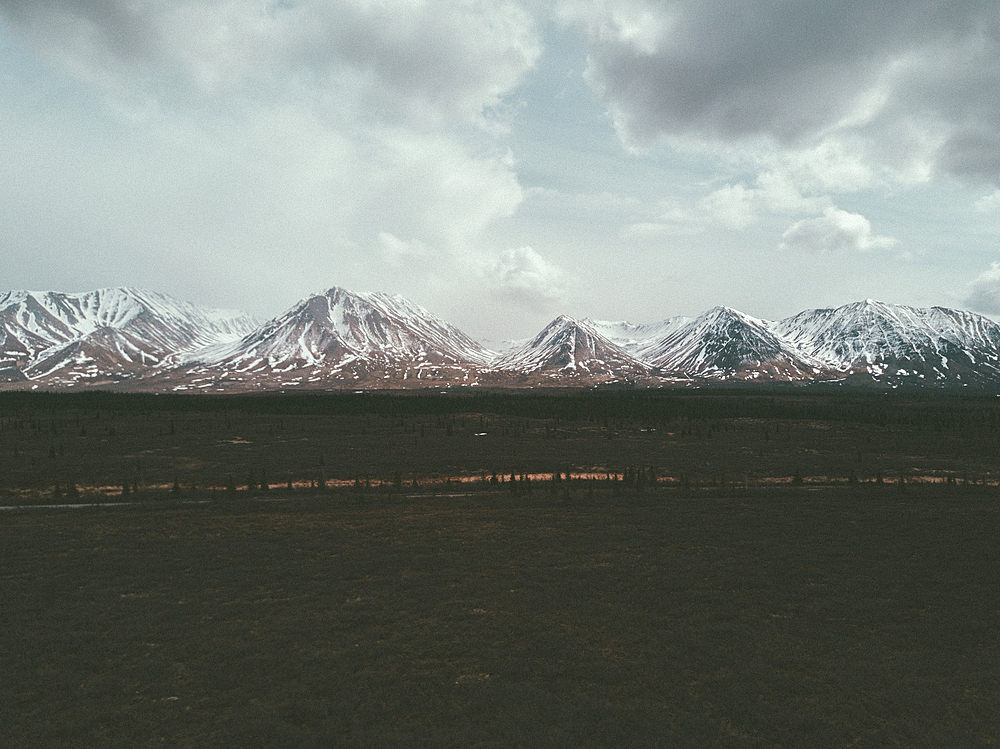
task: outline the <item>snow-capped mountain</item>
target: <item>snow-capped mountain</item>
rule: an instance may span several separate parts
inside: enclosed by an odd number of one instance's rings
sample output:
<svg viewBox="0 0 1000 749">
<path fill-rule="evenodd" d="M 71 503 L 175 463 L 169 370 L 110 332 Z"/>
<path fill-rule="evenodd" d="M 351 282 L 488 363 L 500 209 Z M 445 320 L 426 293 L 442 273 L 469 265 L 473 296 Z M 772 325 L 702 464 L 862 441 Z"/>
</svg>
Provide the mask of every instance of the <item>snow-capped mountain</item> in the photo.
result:
<svg viewBox="0 0 1000 749">
<path fill-rule="evenodd" d="M 84 336 L 75 338 L 42 351 L 24 367 L 24 372 L 30 379 L 64 374 L 76 378 L 93 378 L 105 375 L 123 375 L 128 372 L 138 373 L 143 370 L 160 364 L 162 358 L 151 352 L 141 339 L 123 330 L 107 327 L 99 328 Z"/>
<path fill-rule="evenodd" d="M 207 309 L 157 293 L 129 288 L 108 288 L 79 294 L 17 291 L 0 294 L 0 358 L 10 359 L 29 378 L 58 376 L 72 379 L 103 376 L 138 376 L 148 368 L 165 363 L 185 352 L 219 342 L 236 339 L 254 329 L 258 323 L 252 317 L 240 312 Z"/>
<path fill-rule="evenodd" d="M 530 342 L 531 338 L 513 339 L 502 339 L 480 338 L 476 340 L 486 350 L 493 353 L 494 357 L 503 354 L 507 353 L 521 347 Z"/>
<path fill-rule="evenodd" d="M 628 322 L 614 322 L 585 318 L 582 322 L 590 328 L 614 343 L 632 355 L 641 357 L 640 350 L 651 342 L 665 338 L 678 330 L 692 320 L 687 317 L 674 317 L 656 323 L 640 324 L 635 324 Z"/>
<path fill-rule="evenodd" d="M 914 378 L 940 381 L 950 379 L 997 380 L 1000 375 L 1000 325 L 984 317 L 968 312 L 936 307 L 925 309 L 889 304 L 869 299 L 836 308 L 809 310 L 776 323 L 773 328 L 813 358 L 842 374 L 862 374 L 875 378 Z"/>
<path fill-rule="evenodd" d="M 651 368 L 599 333 L 587 324 L 566 316 L 560 316 L 554 320 L 534 338 L 522 346 L 501 355 L 491 362 L 491 368 L 502 371 L 516 372 L 525 374 L 542 373 L 573 377 L 628 378 L 639 376 L 649 376 Z"/>
<path fill-rule="evenodd" d="M 682 379 L 688 385 L 714 381 L 838 381 L 874 385 L 977 385 L 1000 390 L 1000 324 L 973 313 L 937 307 L 923 309 L 866 300 L 835 308 L 808 310 L 775 323 L 762 320 L 719 306 L 695 318 L 675 318 L 643 325 L 559 316 L 531 339 L 486 347 L 421 307 L 400 297 L 379 293 L 354 293 L 336 287 L 298 302 L 284 314 L 260 326 L 247 314 L 205 309 L 152 292 L 120 287 L 77 294 L 18 291 L 0 293 L 0 387 L 11 388 L 86 385 L 158 390 L 205 390 L 370 387 L 419 387 L 427 385 L 511 385 L 625 383 L 655 387 Z"/>
<path fill-rule="evenodd" d="M 637 351 L 639 356 L 662 372 L 676 373 L 694 377 L 749 379 L 797 380 L 815 377 L 822 371 L 819 362 L 801 352 L 789 341 L 773 332 L 768 323 L 721 305 L 712 309 L 664 336 L 641 345 Z"/>
<path fill-rule="evenodd" d="M 208 348 L 193 358 L 190 363 L 202 372 L 214 369 L 232 372 L 259 374 L 310 369 L 326 378 L 343 374 L 353 377 L 377 373 L 419 378 L 442 368 L 483 366 L 491 357 L 491 353 L 458 329 L 419 306 L 401 297 L 378 293 L 354 293 L 335 287 L 299 302 L 283 315 L 273 319 L 233 345 Z"/>
</svg>

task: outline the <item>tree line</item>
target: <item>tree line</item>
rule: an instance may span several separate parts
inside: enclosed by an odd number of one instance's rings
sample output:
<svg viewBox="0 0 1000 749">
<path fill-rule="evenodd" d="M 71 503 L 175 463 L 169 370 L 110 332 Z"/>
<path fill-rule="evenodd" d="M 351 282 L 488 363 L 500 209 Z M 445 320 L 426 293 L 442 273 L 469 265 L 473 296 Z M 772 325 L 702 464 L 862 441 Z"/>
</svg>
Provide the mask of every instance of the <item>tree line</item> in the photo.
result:
<svg viewBox="0 0 1000 749">
<path fill-rule="evenodd" d="M 729 389 L 720 387 L 694 391 L 674 389 L 629 390 L 495 391 L 398 391 L 270 393 L 262 394 L 165 394 L 101 392 L 0 392 L 0 421 L 19 413 L 89 410 L 170 414 L 175 413 L 344 416 L 377 415 L 392 417 L 450 415 L 476 413 L 540 419 L 597 421 L 614 418 L 660 425 L 678 420 L 701 421 L 744 418 L 831 421 L 843 423 L 908 426 L 939 432 L 962 433 L 1000 433 L 1000 398 L 993 394 L 969 394 L 946 391 L 894 392 L 868 391 L 850 392 L 808 388 L 794 391 L 784 388 Z"/>
</svg>

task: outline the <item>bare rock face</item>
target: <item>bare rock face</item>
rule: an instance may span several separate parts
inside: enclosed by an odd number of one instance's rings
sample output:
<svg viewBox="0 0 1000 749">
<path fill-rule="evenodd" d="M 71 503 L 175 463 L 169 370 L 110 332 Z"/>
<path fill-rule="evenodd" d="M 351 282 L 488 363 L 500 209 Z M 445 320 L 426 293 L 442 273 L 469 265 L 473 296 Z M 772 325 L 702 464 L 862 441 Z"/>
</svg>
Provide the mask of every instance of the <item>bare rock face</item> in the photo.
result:
<svg viewBox="0 0 1000 749">
<path fill-rule="evenodd" d="M 4 359 L 0 361 L 0 382 L 24 382 L 28 379 L 19 368 L 13 359 Z"/>
</svg>

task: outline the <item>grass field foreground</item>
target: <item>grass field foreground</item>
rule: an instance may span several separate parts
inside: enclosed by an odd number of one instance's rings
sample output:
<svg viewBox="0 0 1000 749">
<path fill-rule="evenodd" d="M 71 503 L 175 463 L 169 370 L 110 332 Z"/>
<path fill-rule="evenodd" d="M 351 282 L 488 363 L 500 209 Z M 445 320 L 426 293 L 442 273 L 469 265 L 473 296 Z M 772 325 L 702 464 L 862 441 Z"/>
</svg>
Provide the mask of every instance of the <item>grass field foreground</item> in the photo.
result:
<svg viewBox="0 0 1000 749">
<path fill-rule="evenodd" d="M 391 498 L 378 502 L 326 497 L 281 503 L 214 503 L 204 506 L 8 512 L 0 517 L 0 585 L 3 589 L 0 700 L 0 744 L 9 747 L 520 747 L 552 746 L 921 747 L 995 746 L 1000 705 L 1000 548 L 1000 504 L 993 492 L 875 491 L 858 490 L 743 495 L 615 497 L 608 493 L 569 503 L 550 497 Z"/>
</svg>

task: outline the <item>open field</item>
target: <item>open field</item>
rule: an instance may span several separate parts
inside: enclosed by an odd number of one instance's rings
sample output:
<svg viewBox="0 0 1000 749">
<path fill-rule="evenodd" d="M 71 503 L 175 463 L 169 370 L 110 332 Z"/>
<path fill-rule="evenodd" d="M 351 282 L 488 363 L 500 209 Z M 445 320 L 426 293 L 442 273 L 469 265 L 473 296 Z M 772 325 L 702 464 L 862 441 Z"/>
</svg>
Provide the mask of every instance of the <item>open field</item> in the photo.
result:
<svg viewBox="0 0 1000 749">
<path fill-rule="evenodd" d="M 189 746 L 274 747 L 533 747 L 538 746 L 927 747 L 996 746 L 1000 705 L 1000 504 L 997 399 L 927 396 L 592 393 L 580 395 L 400 395 L 226 399 L 6 394 L 0 397 L 0 504 L 27 506 L 0 512 L 0 665 L 0 745 L 13 747 Z M 43 505 L 73 500 L 133 503 L 65 511 Z M 530 482 L 490 483 L 493 474 L 536 477 Z"/>
<path fill-rule="evenodd" d="M 768 497 L 596 497 L 592 500 L 505 499 L 502 494 L 432 499 L 399 497 L 377 503 L 321 498 L 280 503 L 232 502 L 180 508 L 162 505 L 71 511 L 23 510 L 0 517 L 4 636 L 0 641 L 0 743 L 7 747 L 184 746 L 506 747 L 511 746 L 953 747 L 996 745 L 1000 702 L 999 513 L 994 493 L 917 490 L 904 497 L 888 487 L 773 493 Z"/>
</svg>

